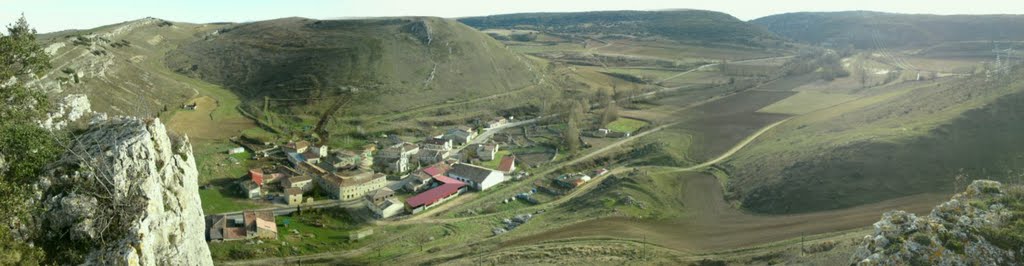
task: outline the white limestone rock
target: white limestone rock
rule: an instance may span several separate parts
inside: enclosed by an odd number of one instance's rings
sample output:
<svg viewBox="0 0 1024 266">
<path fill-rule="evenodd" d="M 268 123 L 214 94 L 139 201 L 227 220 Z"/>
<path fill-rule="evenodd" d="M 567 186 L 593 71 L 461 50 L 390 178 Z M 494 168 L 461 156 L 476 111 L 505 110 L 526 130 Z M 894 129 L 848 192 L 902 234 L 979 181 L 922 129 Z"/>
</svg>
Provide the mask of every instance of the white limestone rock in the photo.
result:
<svg viewBox="0 0 1024 266">
<path fill-rule="evenodd" d="M 88 97 L 83 94 L 72 94 L 64 97 L 61 102 L 60 101 L 54 109 L 54 111 L 48 112 L 47 119 L 40 122 L 41 127 L 50 130 L 59 130 L 68 126 L 68 124 L 72 123 L 92 113 L 90 103 Z"/>
<path fill-rule="evenodd" d="M 893 211 L 885 213 L 880 221 L 874 224 L 874 233 L 863 238 L 861 247 L 856 250 L 850 260 L 850 264 L 865 265 L 1015 265 L 1024 263 L 1024 246 L 1018 250 L 1004 250 L 992 244 L 977 232 L 981 228 L 992 228 L 1001 226 L 1004 218 L 1012 214 L 1001 204 L 979 207 L 968 203 L 973 202 L 997 201 L 1006 195 L 1002 193 L 1003 185 L 998 182 L 986 180 L 976 180 L 962 193 L 956 195 L 950 200 L 935 207 L 929 215 L 921 217 L 902 211 Z"/>
<path fill-rule="evenodd" d="M 87 253 L 85 265 L 213 265 L 204 234 L 204 221 L 198 191 L 196 163 L 187 137 L 172 138 L 158 119 L 146 120 L 136 118 L 116 117 L 108 120 L 92 124 L 73 147 L 52 169 L 50 177 L 43 177 L 38 184 L 41 190 L 40 199 L 48 211 L 40 217 L 40 224 L 50 225 L 45 231 L 51 237 L 63 237 L 55 234 L 69 232 L 70 241 L 92 241 L 99 243 L 102 238 L 108 244 L 98 244 Z M 125 215 L 127 222 L 118 224 L 101 231 L 102 226 L 118 215 Z"/>
</svg>

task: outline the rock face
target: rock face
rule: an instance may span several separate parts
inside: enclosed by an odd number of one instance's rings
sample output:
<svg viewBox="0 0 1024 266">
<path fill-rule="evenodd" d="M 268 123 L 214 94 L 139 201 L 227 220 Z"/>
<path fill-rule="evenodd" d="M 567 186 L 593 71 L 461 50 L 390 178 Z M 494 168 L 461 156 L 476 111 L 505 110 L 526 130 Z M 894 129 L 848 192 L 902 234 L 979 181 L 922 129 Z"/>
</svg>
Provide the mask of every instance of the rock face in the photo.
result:
<svg viewBox="0 0 1024 266">
<path fill-rule="evenodd" d="M 40 121 L 40 124 L 43 128 L 51 130 L 59 130 L 65 128 L 68 124 L 76 121 L 87 115 L 92 113 L 90 102 L 86 95 L 82 94 L 72 94 L 64 97 L 61 102 L 58 103 L 54 111 L 49 113 L 46 120 Z"/>
<path fill-rule="evenodd" d="M 1010 196 L 1004 191 L 1009 188 L 998 182 L 986 180 L 976 180 L 964 192 L 956 195 L 949 201 L 935 207 L 928 216 L 918 217 L 914 214 L 901 211 L 892 211 L 884 214 L 881 220 L 874 224 L 875 232 L 864 237 L 862 244 L 851 258 L 851 264 L 866 265 L 1019 265 L 1024 263 L 1024 247 L 1001 248 L 985 238 L 993 235 L 982 233 L 989 229 L 1006 226 L 1014 212 L 1018 213 L 1023 210 L 1011 210 L 999 202 L 1007 202 Z"/>
<path fill-rule="evenodd" d="M 117 117 L 94 123 L 71 145 L 72 149 L 51 169 L 49 177 L 41 177 L 39 199 L 46 211 L 37 218 L 44 238 L 76 249 L 85 264 L 98 265 L 212 265 L 210 253 L 204 237 L 204 221 L 198 192 L 196 164 L 188 138 L 172 138 L 158 119 L 146 120 L 136 118 Z"/>
</svg>

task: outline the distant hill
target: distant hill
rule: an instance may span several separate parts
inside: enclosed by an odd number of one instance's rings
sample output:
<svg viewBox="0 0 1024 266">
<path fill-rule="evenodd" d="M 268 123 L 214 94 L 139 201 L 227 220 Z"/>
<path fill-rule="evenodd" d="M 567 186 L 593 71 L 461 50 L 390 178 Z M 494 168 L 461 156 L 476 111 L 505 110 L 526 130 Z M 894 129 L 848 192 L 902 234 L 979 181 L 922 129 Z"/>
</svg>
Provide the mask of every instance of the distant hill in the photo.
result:
<svg viewBox="0 0 1024 266">
<path fill-rule="evenodd" d="M 812 44 L 829 44 L 839 47 L 852 45 L 857 48 L 900 47 L 935 44 L 945 42 L 970 41 L 1015 41 L 1024 40 L 1024 15 L 920 15 L 900 14 L 860 11 L 848 11 L 846 12 L 807 12 L 773 15 L 753 20 L 752 23 L 763 26 L 777 35 L 797 41 Z"/>
<path fill-rule="evenodd" d="M 85 30 L 71 30 L 39 35 L 39 40 L 51 56 L 54 68 L 37 81 L 39 87 L 54 95 L 77 93 L 88 95 L 93 110 L 114 114 L 124 114 L 142 116 L 154 116 L 166 106 L 172 109 L 198 94 L 197 88 L 210 85 L 198 80 L 188 79 L 171 71 L 164 66 L 163 57 L 168 52 L 181 44 L 190 42 L 208 32 L 215 31 L 225 25 L 177 23 L 154 18 L 146 18 Z"/>
<path fill-rule="evenodd" d="M 774 38 L 772 33 L 724 13 L 699 10 L 674 10 L 672 11 L 610 11 L 563 13 L 526 13 L 463 18 L 458 21 L 479 29 L 501 28 L 534 29 L 552 33 L 593 35 L 597 34 L 610 35 L 625 35 L 637 37 L 661 37 L 678 41 L 728 42 L 732 43 L 754 44 L 753 40 L 757 38 Z"/>
<path fill-rule="evenodd" d="M 348 88 L 388 90 L 380 105 L 374 105 L 373 111 L 380 112 L 401 110 L 453 100 L 490 95 L 525 87 L 538 81 L 532 62 L 508 50 L 500 43 L 484 34 L 453 20 L 417 17 L 356 20 L 318 20 L 299 18 L 289 18 L 234 25 L 183 46 L 167 54 L 167 65 L 180 73 L 225 86 L 240 94 L 243 98 L 262 103 L 264 95 L 275 99 L 297 99 L 296 105 L 307 104 L 303 99 L 317 99 L 331 96 L 339 89 Z"/>
</svg>

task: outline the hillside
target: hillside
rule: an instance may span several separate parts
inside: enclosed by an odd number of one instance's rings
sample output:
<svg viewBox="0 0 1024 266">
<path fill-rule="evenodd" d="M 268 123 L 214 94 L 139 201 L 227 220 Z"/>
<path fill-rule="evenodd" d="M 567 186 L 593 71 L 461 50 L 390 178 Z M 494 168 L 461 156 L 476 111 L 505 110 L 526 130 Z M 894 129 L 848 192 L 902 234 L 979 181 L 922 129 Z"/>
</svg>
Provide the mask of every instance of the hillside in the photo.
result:
<svg viewBox="0 0 1024 266">
<path fill-rule="evenodd" d="M 944 42 L 975 41 L 1024 41 L 1024 16 L 1018 15 L 916 15 L 858 11 L 845 12 L 805 12 L 774 15 L 756 19 L 750 22 L 763 26 L 770 31 L 780 36 L 804 43 L 832 45 L 836 47 L 845 47 L 850 44 L 857 48 L 887 48 L 937 44 Z"/>
<path fill-rule="evenodd" d="M 262 108 L 265 95 L 276 105 L 287 107 L 311 105 L 349 88 L 373 90 L 386 94 L 379 104 L 367 105 L 366 110 L 379 113 L 402 110 L 457 100 L 486 96 L 523 88 L 539 81 L 532 62 L 507 50 L 498 42 L 458 22 L 437 18 L 397 18 L 358 20 L 333 20 L 325 21 L 300 18 L 287 18 L 234 25 L 182 46 L 167 55 L 167 65 L 180 73 L 221 85 L 237 93 L 254 106 Z"/>
<path fill-rule="evenodd" d="M 154 18 L 147 18 L 86 30 L 73 30 L 41 35 L 39 40 L 51 55 L 53 68 L 37 83 L 53 95 L 86 94 L 96 111 L 114 114 L 126 114 L 144 116 L 155 116 L 166 108 L 173 109 L 199 93 L 198 89 L 208 84 L 176 74 L 165 67 L 163 61 L 164 54 L 181 44 L 200 37 L 205 32 L 216 30 L 224 25 L 205 25 L 171 22 Z"/>
<path fill-rule="evenodd" d="M 730 174 L 729 189 L 734 199 L 739 200 L 744 208 L 763 213 L 798 213 L 843 208 L 904 196 L 922 193 L 948 192 L 953 185 L 955 176 L 986 177 L 1017 172 L 1024 163 L 1024 147 L 1014 132 L 1020 132 L 1024 113 L 1021 103 L 1024 99 L 1024 82 L 1019 77 L 1021 69 L 1002 78 L 975 75 L 971 77 L 941 79 L 937 81 L 908 82 L 865 89 L 859 99 L 797 117 L 776 128 L 723 164 Z"/>
<path fill-rule="evenodd" d="M 707 42 L 725 42 L 757 46 L 755 39 L 765 38 L 775 39 L 771 33 L 724 13 L 699 10 L 677 10 L 675 11 L 609 11 L 566 13 L 526 13 L 463 18 L 458 21 L 479 29 L 490 29 L 494 28 L 535 30 L 558 34 L 575 35 L 597 35 L 625 37 L 658 37 L 676 41 Z"/>
</svg>

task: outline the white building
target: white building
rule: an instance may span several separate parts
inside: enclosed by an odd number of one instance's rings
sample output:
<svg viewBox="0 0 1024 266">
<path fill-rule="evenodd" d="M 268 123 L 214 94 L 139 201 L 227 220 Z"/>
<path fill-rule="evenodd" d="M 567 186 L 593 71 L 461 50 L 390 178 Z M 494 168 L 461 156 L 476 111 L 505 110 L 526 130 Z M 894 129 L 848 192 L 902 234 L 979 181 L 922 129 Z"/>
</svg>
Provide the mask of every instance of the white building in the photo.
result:
<svg viewBox="0 0 1024 266">
<path fill-rule="evenodd" d="M 450 177 L 465 183 L 471 187 L 481 191 L 485 190 L 498 184 L 504 181 L 504 174 L 498 171 L 482 167 L 469 164 L 457 164 L 446 174 Z"/>
</svg>

